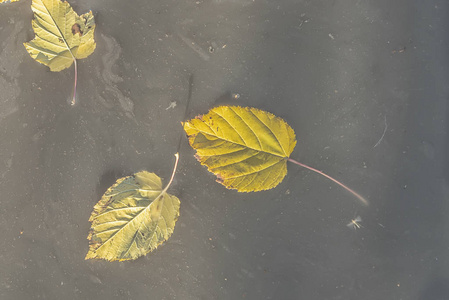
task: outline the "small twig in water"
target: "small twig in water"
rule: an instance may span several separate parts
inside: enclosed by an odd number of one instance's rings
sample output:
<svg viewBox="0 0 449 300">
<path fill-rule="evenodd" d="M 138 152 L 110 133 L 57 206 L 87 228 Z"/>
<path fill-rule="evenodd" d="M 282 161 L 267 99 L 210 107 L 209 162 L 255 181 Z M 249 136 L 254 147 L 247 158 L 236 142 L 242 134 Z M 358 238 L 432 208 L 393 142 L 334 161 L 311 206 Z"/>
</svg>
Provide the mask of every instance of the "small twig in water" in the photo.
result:
<svg viewBox="0 0 449 300">
<path fill-rule="evenodd" d="M 184 114 L 184 116 L 183 120 L 185 120 L 187 117 L 190 104 L 192 98 L 193 80 L 193 74 L 190 74 L 189 76 L 188 85 L 189 83 L 188 89 L 188 93 L 187 102 Z M 181 146 L 184 134 L 181 134 L 179 140 L 177 149 L 177 153 L 181 152 L 180 151 Z"/>
<path fill-rule="evenodd" d="M 385 126 L 383 133 L 381 137 L 378 141 L 374 146 L 373 148 L 377 147 L 380 143 L 384 137 L 386 133 L 388 125 L 387 126 L 386 116 L 385 114 L 384 118 Z"/>
<path fill-rule="evenodd" d="M 168 110 L 172 108 L 174 109 L 177 105 L 177 102 L 175 101 L 171 101 L 173 102 L 170 102 L 169 106 L 165 109 Z"/>
</svg>

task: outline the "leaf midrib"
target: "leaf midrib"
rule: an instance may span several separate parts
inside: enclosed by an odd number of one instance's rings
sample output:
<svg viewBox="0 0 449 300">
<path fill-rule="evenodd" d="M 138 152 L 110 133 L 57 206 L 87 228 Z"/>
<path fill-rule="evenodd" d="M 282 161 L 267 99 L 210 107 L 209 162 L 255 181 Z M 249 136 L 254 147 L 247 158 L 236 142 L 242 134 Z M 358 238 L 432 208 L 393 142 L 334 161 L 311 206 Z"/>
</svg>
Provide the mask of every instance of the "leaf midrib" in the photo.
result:
<svg viewBox="0 0 449 300">
<path fill-rule="evenodd" d="M 50 12 L 47 7 L 42 0 L 38 0 L 42 3 L 43 8 L 44 7 L 54 24 L 54 25 L 57 29 L 60 34 L 61 38 L 64 42 L 68 51 L 69 51 L 71 55 L 73 60 L 75 60 L 75 58 L 65 38 L 55 20 Z M 65 13 L 64 15 L 64 19 L 66 17 L 67 13 Z M 63 4 L 63 2 L 60 4 L 59 5 Z M 47 32 L 49 32 L 48 29 Z"/>
<path fill-rule="evenodd" d="M 250 113 L 253 117 L 257 119 L 257 121 L 270 131 L 272 135 L 276 140 L 280 148 L 282 149 L 283 153 L 287 153 L 286 152 L 284 148 L 279 139 L 270 126 L 269 126 L 261 119 L 259 117 L 252 109 L 247 109 L 246 112 Z M 246 116 L 243 116 L 239 114 L 240 110 L 235 111 L 234 107 L 230 106 L 229 109 L 231 111 L 243 121 L 257 139 L 260 146 L 262 146 L 262 144 L 259 138 L 259 136 L 255 131 L 251 125 L 251 123 L 246 122 Z M 233 124 L 226 119 L 224 115 L 220 114 L 217 110 L 213 110 L 213 112 L 219 116 L 224 120 L 233 128 L 236 133 L 238 133 L 242 140 L 244 141 L 244 140 Z"/>
<path fill-rule="evenodd" d="M 101 246 L 94 250 L 96 252 L 104 246 L 116 235 L 120 232 L 126 227 L 130 224 L 139 216 L 144 212 L 156 201 L 164 194 L 166 193 L 166 191 L 162 191 L 153 201 L 140 212 L 136 215 L 128 222 L 121 228 L 115 233 L 105 241 L 103 242 Z M 135 237 L 135 234 L 130 244 L 131 246 L 127 249 L 127 253 L 128 252 L 132 245 L 134 241 Z M 114 210 L 111 210 L 107 212 L 110 212 Z M 158 221 L 160 217 L 161 216 L 159 216 Z"/>
<path fill-rule="evenodd" d="M 271 155 L 283 158 L 287 158 L 290 156 L 282 156 L 271 152 L 265 151 L 261 149 L 257 149 L 249 146 L 245 144 L 243 144 L 229 140 L 207 132 L 203 130 L 201 130 L 195 127 L 192 127 L 197 131 L 210 136 L 216 137 L 221 140 L 234 144 L 242 146 L 252 150 L 265 153 Z M 223 155 L 225 154 L 221 154 L 217 155 L 212 155 L 214 156 L 218 156 Z M 205 123 L 206 124 L 209 126 L 209 124 Z"/>
</svg>

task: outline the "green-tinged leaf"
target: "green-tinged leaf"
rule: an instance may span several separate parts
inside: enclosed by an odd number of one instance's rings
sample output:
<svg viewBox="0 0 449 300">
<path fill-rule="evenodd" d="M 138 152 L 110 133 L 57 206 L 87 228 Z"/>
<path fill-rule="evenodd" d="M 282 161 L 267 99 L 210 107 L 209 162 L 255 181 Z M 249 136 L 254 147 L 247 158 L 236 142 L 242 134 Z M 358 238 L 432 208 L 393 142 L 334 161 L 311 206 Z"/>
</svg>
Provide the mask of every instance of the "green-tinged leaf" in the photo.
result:
<svg viewBox="0 0 449 300">
<path fill-rule="evenodd" d="M 228 188 L 236 189 L 240 192 L 260 191 L 270 189 L 278 185 L 283 179 L 287 173 L 286 163 L 296 144 L 294 130 L 283 120 L 270 113 L 254 108 L 231 106 L 222 106 L 211 109 L 209 113 L 188 121 L 182 125 L 188 136 L 190 145 L 197 151 L 197 159 L 219 178 L 216 180 Z"/>
<path fill-rule="evenodd" d="M 31 7 L 34 13 L 35 18 L 32 22 L 32 26 L 35 33 L 35 38 L 31 41 L 24 44 L 31 57 L 41 63 L 49 67 L 51 71 L 57 72 L 70 67 L 75 60 L 85 58 L 93 52 L 96 46 L 94 39 L 95 22 L 92 12 L 79 16 L 70 6 L 68 2 L 57 0 L 32 0 Z"/>
<path fill-rule="evenodd" d="M 86 259 L 97 258 L 112 261 L 132 260 L 149 253 L 170 237 L 173 232 L 179 213 L 180 202 L 178 198 L 166 192 L 168 185 L 163 191 L 161 179 L 156 174 L 143 171 L 130 176 L 120 179 L 106 191 L 101 200 L 96 204 L 89 220 L 92 224 L 88 239 L 90 243 Z"/>
</svg>

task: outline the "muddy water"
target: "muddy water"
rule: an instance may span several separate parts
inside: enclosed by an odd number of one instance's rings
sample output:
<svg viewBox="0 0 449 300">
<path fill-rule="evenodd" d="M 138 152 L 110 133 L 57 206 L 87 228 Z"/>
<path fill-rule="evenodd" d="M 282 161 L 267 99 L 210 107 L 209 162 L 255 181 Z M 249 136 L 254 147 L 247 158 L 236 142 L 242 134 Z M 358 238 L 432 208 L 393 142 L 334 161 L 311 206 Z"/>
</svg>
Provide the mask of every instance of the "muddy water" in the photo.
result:
<svg viewBox="0 0 449 300">
<path fill-rule="evenodd" d="M 78 13 L 92 10 L 95 16 L 97 49 L 91 56 L 78 62 L 78 94 L 76 106 L 69 105 L 73 82 L 73 68 L 54 74 L 31 59 L 22 44 L 32 38 L 30 1 L 24 1 L 0 6 L 0 299 L 442 299 L 447 294 L 449 229 L 447 220 L 448 206 L 448 54 L 447 19 L 449 6 L 445 1 L 287 1 L 103 1 L 69 1 Z M 117 178 L 146 169 L 168 180 L 174 160 L 191 83 L 192 100 L 187 116 L 192 117 L 220 104 L 252 106 L 269 111 L 285 119 L 295 130 L 299 142 L 292 158 L 315 167 L 342 181 L 371 201 L 368 207 L 361 206 L 351 195 L 323 177 L 290 164 L 288 175 L 276 189 L 244 195 L 224 189 L 195 159 L 185 139 L 182 144 L 179 170 L 170 191 L 181 199 L 181 214 L 171 238 L 155 252 L 132 262 L 83 261 L 88 247 L 89 216 L 94 204 Z M 360 215 L 362 228 L 354 230 L 345 225 Z"/>
</svg>

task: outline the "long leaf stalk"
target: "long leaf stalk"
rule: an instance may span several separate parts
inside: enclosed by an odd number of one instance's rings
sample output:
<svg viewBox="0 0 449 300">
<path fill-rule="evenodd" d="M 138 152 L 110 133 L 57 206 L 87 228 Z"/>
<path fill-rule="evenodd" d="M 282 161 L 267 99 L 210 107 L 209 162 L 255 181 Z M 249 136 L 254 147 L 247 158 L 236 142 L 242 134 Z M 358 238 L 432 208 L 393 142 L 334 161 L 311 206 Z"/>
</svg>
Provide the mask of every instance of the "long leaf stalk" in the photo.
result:
<svg viewBox="0 0 449 300">
<path fill-rule="evenodd" d="M 73 76 L 75 77 L 74 80 L 73 97 L 71 103 L 72 106 L 75 105 L 76 101 L 76 97 L 77 81 L 77 62 L 75 58 L 72 53 L 72 57 L 74 62 L 75 75 Z"/>
<path fill-rule="evenodd" d="M 345 185 L 339 181 L 328 175 L 314 168 L 307 165 L 301 163 L 293 159 L 289 158 L 287 160 L 293 163 L 312 171 L 317 173 L 329 179 L 342 187 L 348 191 L 352 194 L 365 205 L 368 206 L 369 204 L 368 200 L 367 200 L 359 194 Z"/>
<path fill-rule="evenodd" d="M 162 192 L 161 194 L 163 194 L 167 191 L 171 184 L 174 178 L 179 160 L 179 153 L 177 153 L 176 152 L 175 157 L 176 158 L 174 168 L 169 182 L 165 188 Z"/>
</svg>

